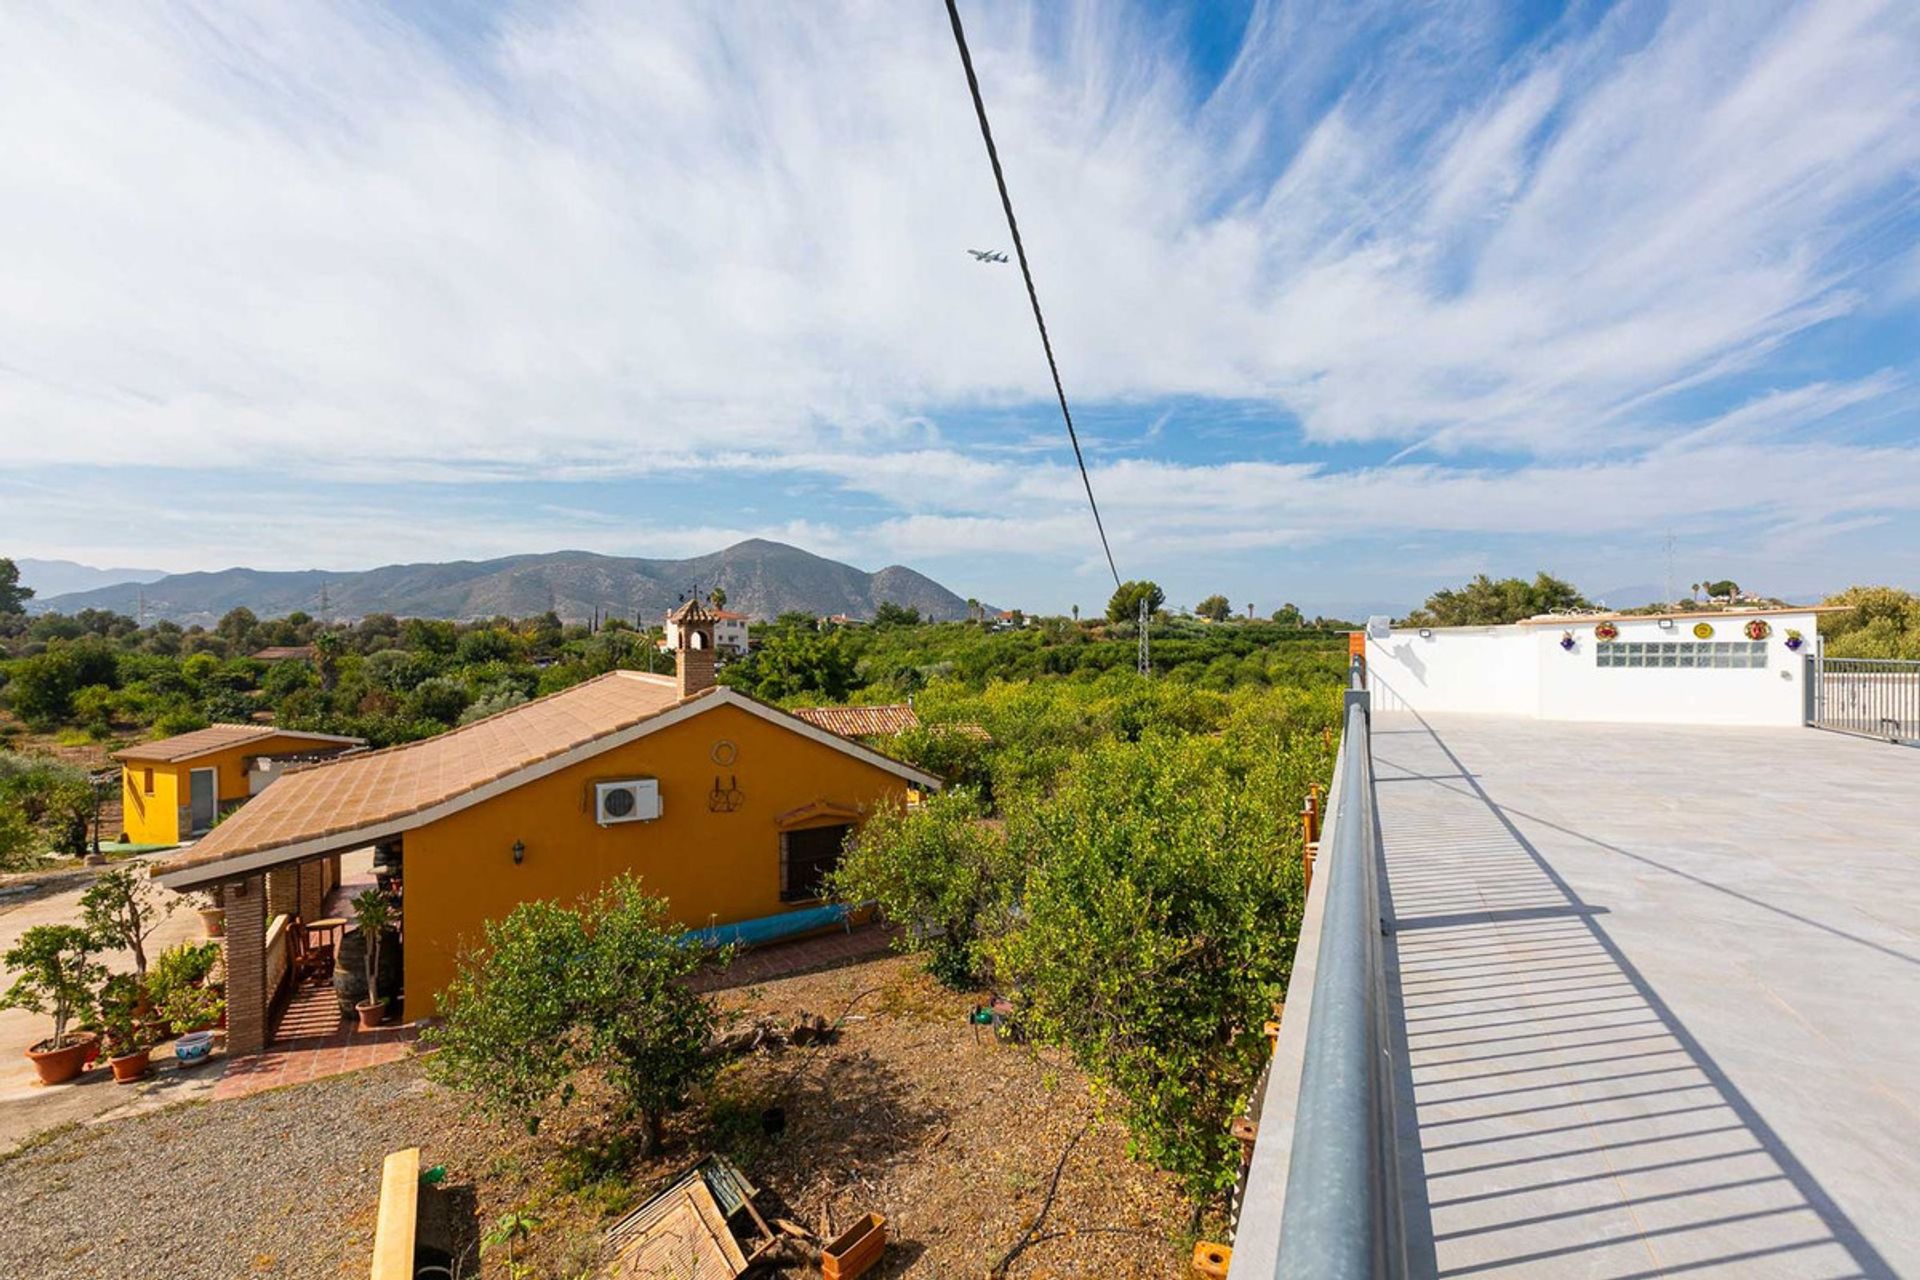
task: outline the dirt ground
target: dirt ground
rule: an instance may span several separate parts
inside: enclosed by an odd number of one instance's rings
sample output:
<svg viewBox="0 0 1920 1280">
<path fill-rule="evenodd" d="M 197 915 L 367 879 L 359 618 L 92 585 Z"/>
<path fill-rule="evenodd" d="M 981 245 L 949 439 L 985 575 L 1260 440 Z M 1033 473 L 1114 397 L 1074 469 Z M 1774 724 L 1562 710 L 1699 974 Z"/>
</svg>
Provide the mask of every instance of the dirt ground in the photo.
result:
<svg viewBox="0 0 1920 1280">
<path fill-rule="evenodd" d="M 446 1165 L 447 1198 L 462 1226 L 464 1276 L 505 1277 L 504 1256 L 488 1250 L 476 1271 L 477 1237 L 509 1210 L 539 1219 L 519 1253 L 534 1277 L 593 1275 L 602 1232 L 707 1149 L 726 1151 L 758 1186 L 761 1214 L 836 1231 L 868 1211 L 887 1216 L 892 1243 L 874 1277 L 981 1277 L 1025 1236 L 1032 1240 L 1005 1272 L 1009 1277 L 1174 1277 L 1186 1274 L 1188 1207 L 1173 1180 L 1127 1157 L 1122 1126 L 1095 1115 L 1083 1078 L 1053 1056 L 999 1041 L 965 1021 L 974 1000 L 937 988 L 909 958 L 887 957 L 721 993 L 723 1008 L 785 1024 L 802 1012 L 845 1020 L 830 1044 L 756 1052 L 733 1061 L 710 1092 L 670 1126 L 667 1151 L 592 1182 L 576 1153 L 594 1139 L 582 1109 L 536 1138 L 478 1115 L 468 1099 L 425 1081 L 417 1059 L 228 1101 L 188 1104 L 112 1122 L 55 1129 L 0 1160 L 0 1199 L 15 1207 L 8 1233 L 0 1233 L 0 1274 L 37 1274 L 84 1259 L 89 1275 L 140 1277 L 184 1271 L 208 1277 L 365 1275 L 383 1153 L 408 1144 L 423 1147 L 423 1167 Z M 91 1176 L 133 1166 L 171 1171 L 161 1179 Z M 770 1105 L 784 1107 L 785 1129 L 769 1136 L 762 1115 Z"/>
</svg>

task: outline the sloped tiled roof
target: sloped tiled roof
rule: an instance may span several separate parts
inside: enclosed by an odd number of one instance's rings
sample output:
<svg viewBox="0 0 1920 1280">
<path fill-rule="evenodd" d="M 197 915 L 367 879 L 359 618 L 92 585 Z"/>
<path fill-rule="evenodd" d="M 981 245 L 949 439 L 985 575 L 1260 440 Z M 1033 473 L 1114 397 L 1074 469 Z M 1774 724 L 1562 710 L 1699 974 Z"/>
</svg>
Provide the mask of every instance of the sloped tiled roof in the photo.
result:
<svg viewBox="0 0 1920 1280">
<path fill-rule="evenodd" d="M 294 645 L 292 646 L 268 646 L 250 655 L 254 660 L 265 661 L 275 661 L 305 659 L 313 659 L 316 655 L 316 648 L 311 645 Z"/>
<path fill-rule="evenodd" d="M 428 739 L 291 771 L 190 848 L 165 863 L 170 873 L 277 847 L 366 829 L 411 816 L 658 714 L 681 701 L 673 679 L 618 670 Z"/>
<path fill-rule="evenodd" d="M 155 763 L 175 763 L 241 744 L 275 738 L 330 745 L 360 745 L 364 740 L 346 736 L 280 729 L 270 725 L 219 723 L 206 728 L 151 742 L 136 744 L 111 754 L 115 760 Z"/>
<path fill-rule="evenodd" d="M 868 706 L 833 706 L 795 709 L 794 715 L 816 726 L 846 737 L 889 736 L 920 726 L 920 721 L 913 707 L 907 704 L 885 704 Z"/>
</svg>

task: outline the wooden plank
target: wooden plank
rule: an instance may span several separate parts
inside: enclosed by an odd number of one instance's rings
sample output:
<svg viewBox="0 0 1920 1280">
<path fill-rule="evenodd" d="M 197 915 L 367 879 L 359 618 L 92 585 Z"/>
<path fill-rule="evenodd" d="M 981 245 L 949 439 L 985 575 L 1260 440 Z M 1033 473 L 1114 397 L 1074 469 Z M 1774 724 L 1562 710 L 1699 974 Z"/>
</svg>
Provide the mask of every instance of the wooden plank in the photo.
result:
<svg viewBox="0 0 1920 1280">
<path fill-rule="evenodd" d="M 421 1149 L 414 1147 L 392 1152 L 386 1156 L 383 1167 L 380 1198 L 370 1280 L 413 1280 Z"/>
</svg>

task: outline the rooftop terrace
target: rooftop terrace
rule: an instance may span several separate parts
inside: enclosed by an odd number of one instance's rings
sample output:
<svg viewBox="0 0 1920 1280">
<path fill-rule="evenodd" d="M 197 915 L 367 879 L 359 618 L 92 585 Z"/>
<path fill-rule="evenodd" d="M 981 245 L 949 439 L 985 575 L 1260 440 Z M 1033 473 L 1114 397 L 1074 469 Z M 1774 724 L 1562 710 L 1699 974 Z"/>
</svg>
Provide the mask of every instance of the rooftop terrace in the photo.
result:
<svg viewBox="0 0 1920 1280">
<path fill-rule="evenodd" d="M 1407 1267 L 1353 1274 L 1640 1277 L 1675 1275 L 1828 1277 L 1920 1274 L 1920 751 L 1809 729 L 1553 723 L 1526 719 L 1379 712 L 1371 720 L 1372 795 L 1378 810 L 1379 991 L 1396 1140 L 1379 1157 L 1403 1218 Z M 1274 1276 L 1294 1129 L 1304 1031 L 1284 1025 L 1233 1260 L 1233 1277 Z M 1297 977 L 1286 1020 L 1318 1015 Z M 1319 924 L 1312 909 L 1300 959 L 1310 977 Z"/>
</svg>

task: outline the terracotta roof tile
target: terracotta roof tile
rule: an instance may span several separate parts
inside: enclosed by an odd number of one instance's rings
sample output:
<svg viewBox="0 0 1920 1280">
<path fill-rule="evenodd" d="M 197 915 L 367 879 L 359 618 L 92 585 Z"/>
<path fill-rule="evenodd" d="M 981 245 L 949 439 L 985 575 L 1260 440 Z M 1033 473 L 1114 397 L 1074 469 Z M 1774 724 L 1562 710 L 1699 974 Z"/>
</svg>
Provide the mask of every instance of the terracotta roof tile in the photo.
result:
<svg viewBox="0 0 1920 1280">
<path fill-rule="evenodd" d="M 867 706 L 835 706 L 795 709 L 793 715 L 816 726 L 846 737 L 889 736 L 919 726 L 920 721 L 912 706 L 907 704 L 886 704 Z"/>
<path fill-rule="evenodd" d="M 111 758 L 118 760 L 160 763 L 173 763 L 255 740 L 282 738 L 318 744 L 359 745 L 364 740 L 341 736 L 280 729 L 271 725 L 219 723 L 191 732 L 151 742 L 137 744 L 113 753 Z"/>
<path fill-rule="evenodd" d="M 281 846 L 355 832 L 416 814 L 589 742 L 637 724 L 679 703 L 679 691 L 672 679 L 619 670 L 428 739 L 290 771 L 199 842 L 166 862 L 164 871 L 178 871 Z"/>
</svg>

